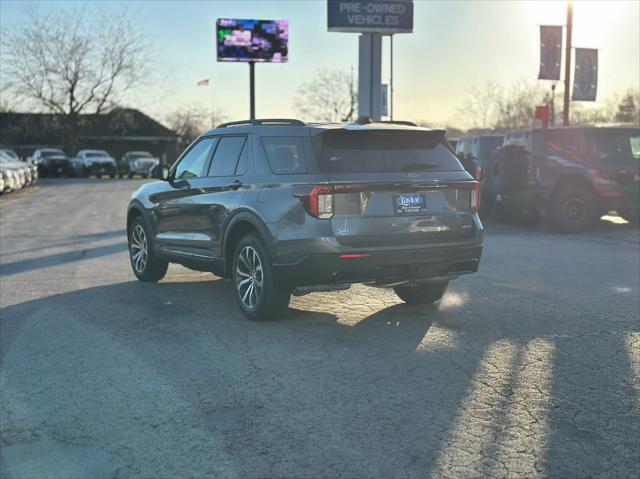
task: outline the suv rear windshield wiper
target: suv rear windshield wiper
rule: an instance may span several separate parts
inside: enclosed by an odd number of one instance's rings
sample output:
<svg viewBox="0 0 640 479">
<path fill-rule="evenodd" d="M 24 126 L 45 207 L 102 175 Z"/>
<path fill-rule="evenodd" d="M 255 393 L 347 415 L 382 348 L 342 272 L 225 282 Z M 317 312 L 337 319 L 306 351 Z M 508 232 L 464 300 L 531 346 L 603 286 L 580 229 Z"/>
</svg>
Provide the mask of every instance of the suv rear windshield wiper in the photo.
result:
<svg viewBox="0 0 640 479">
<path fill-rule="evenodd" d="M 438 167 L 440 165 L 425 163 L 410 163 L 412 164 L 407 164 L 402 166 L 402 171 L 418 171 L 430 169 Z"/>
</svg>

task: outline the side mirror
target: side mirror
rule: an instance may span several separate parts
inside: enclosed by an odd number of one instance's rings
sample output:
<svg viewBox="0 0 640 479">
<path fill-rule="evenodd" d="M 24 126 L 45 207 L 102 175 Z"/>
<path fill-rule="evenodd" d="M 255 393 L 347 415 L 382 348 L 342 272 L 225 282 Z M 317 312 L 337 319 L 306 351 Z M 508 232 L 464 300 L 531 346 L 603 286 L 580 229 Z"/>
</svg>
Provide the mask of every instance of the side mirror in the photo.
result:
<svg viewBox="0 0 640 479">
<path fill-rule="evenodd" d="M 162 180 L 167 180 L 169 175 L 169 171 L 168 167 L 161 165 L 155 165 L 157 166 L 153 167 L 150 173 L 150 177 L 155 179 Z"/>
</svg>

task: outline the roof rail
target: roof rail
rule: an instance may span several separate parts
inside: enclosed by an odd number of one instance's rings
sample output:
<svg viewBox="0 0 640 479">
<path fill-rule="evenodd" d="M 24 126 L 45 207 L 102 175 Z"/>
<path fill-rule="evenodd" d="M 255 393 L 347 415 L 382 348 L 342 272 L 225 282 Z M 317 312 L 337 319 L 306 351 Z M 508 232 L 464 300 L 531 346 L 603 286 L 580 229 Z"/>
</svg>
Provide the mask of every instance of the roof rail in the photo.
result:
<svg viewBox="0 0 640 479">
<path fill-rule="evenodd" d="M 408 126 L 412 126 L 417 127 L 417 124 L 411 121 L 403 120 L 386 120 L 384 121 L 380 121 L 380 123 L 392 124 L 396 124 Z"/>
<path fill-rule="evenodd" d="M 217 128 L 224 128 L 234 126 L 248 125 L 259 126 L 265 126 L 270 125 L 279 126 L 283 125 L 290 126 L 305 126 L 305 123 L 301 121 L 296 119 L 278 118 L 272 119 L 261 119 L 245 120 L 235 121 L 223 123 L 217 126 Z"/>
</svg>

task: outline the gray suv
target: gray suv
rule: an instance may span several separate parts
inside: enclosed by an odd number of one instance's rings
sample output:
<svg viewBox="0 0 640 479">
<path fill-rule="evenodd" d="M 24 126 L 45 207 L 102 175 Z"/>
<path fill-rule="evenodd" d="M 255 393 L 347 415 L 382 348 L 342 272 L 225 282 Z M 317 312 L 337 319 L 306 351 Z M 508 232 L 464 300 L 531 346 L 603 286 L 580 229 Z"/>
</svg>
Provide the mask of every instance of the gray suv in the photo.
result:
<svg viewBox="0 0 640 479">
<path fill-rule="evenodd" d="M 249 319 L 270 319 L 287 307 L 291 294 L 344 289 L 355 283 L 392 288 L 405 303 L 429 304 L 442 298 L 450 279 L 477 271 L 482 251 L 483 228 L 476 212 L 478 185 L 462 166 L 445 140 L 444 131 L 420 128 L 405 122 L 389 123 L 321 124 L 289 119 L 270 119 L 226 123 L 204 134 L 191 144 L 161 181 L 145 184 L 131 198 L 127 218 L 130 258 L 134 274 L 143 281 L 158 281 L 165 275 L 169 261 L 229 278 L 239 307 Z M 159 167 L 153 172 L 156 178 L 163 176 Z"/>
</svg>

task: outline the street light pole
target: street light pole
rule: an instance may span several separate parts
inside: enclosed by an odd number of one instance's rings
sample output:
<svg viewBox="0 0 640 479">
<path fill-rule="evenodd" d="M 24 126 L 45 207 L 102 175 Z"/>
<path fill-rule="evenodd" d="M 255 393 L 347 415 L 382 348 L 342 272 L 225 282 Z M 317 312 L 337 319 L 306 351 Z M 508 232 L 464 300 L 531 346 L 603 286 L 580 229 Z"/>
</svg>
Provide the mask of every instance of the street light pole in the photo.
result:
<svg viewBox="0 0 640 479">
<path fill-rule="evenodd" d="M 569 123 L 570 83 L 570 70 L 571 60 L 572 42 L 573 4 L 572 0 L 567 0 L 567 14 L 566 37 L 565 65 L 564 94 L 563 125 L 568 127 Z"/>
</svg>

